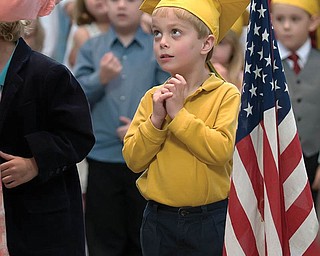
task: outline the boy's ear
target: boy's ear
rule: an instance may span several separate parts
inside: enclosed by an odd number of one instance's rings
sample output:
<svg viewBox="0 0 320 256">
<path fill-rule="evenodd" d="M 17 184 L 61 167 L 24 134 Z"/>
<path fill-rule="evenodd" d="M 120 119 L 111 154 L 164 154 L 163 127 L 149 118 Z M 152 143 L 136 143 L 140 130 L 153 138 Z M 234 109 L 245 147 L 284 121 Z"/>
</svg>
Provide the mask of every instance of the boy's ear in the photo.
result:
<svg viewBox="0 0 320 256">
<path fill-rule="evenodd" d="M 309 31 L 312 32 L 316 30 L 320 25 L 320 16 L 312 16 L 311 18 L 311 22 L 309 26 Z"/>
<path fill-rule="evenodd" d="M 201 53 L 205 55 L 209 53 L 214 46 L 215 39 L 213 35 L 211 34 L 209 35 L 208 35 L 203 44 Z"/>
</svg>

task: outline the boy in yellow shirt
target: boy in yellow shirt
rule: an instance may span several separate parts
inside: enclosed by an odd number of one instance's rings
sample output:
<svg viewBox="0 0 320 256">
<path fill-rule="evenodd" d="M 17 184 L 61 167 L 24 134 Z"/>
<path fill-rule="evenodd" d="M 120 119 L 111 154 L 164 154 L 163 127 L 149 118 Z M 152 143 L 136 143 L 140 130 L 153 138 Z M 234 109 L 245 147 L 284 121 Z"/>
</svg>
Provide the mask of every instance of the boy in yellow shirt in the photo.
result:
<svg viewBox="0 0 320 256">
<path fill-rule="evenodd" d="M 236 130 L 240 99 L 240 93 L 236 87 L 215 75 L 211 68 L 210 60 L 213 47 L 219 42 L 248 5 L 249 0 L 219 0 L 163 0 L 159 1 L 145 0 L 139 9 L 152 15 L 152 29 L 154 37 L 154 51 L 158 62 L 163 69 L 171 74 L 171 78 L 164 84 L 148 91 L 142 99 L 124 140 L 123 155 L 129 168 L 136 173 L 144 172 L 136 183 L 140 191 L 148 201 L 144 214 L 141 230 L 141 242 L 144 256 L 167 255 L 222 255 L 224 231 Z"/>
</svg>

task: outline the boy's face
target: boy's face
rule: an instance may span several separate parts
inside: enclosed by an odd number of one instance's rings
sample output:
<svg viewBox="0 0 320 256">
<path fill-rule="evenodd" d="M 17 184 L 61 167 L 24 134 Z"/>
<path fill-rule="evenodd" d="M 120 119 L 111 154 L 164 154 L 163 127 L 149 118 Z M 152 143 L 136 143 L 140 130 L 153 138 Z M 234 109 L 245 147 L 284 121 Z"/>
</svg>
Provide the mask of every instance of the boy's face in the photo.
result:
<svg viewBox="0 0 320 256">
<path fill-rule="evenodd" d="M 193 69 L 193 65 L 199 63 L 203 63 L 207 53 L 203 53 L 202 49 L 204 44 L 205 39 L 199 39 L 198 33 L 190 22 L 180 19 L 176 16 L 171 8 L 168 8 L 166 15 L 158 14 L 152 16 L 152 29 L 154 37 L 154 52 L 158 62 L 162 69 L 172 74 L 180 73 L 181 75 L 190 73 Z"/>
<path fill-rule="evenodd" d="M 138 25 L 140 24 L 140 20 L 142 13 L 139 9 L 140 6 L 142 1 L 140 0 L 107 0 L 108 12 L 109 19 L 112 24 L 117 30 L 121 30 L 126 31 L 135 30 Z"/>
<path fill-rule="evenodd" d="M 89 13 L 96 19 L 103 18 L 107 16 L 108 9 L 107 7 L 106 0 L 85 0 L 85 5 Z"/>
<path fill-rule="evenodd" d="M 287 49 L 291 51 L 295 51 L 299 49 L 305 42 L 309 36 L 309 32 L 314 29 L 314 22 L 311 17 L 307 12 L 300 8 L 291 5 L 281 4 L 272 4 L 272 21 L 276 35 L 277 40 L 283 44 Z"/>
</svg>

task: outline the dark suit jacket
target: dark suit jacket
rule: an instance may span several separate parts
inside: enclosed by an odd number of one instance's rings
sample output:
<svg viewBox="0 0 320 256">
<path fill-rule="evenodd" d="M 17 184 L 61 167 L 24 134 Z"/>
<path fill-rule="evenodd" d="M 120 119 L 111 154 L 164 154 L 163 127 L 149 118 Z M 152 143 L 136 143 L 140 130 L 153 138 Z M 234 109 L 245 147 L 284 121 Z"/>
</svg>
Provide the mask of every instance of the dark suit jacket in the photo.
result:
<svg viewBox="0 0 320 256">
<path fill-rule="evenodd" d="M 85 96 L 79 84 L 66 67 L 47 57 L 30 49 L 22 39 L 20 39 L 13 56 L 7 74 L 0 104 L 0 150 L 6 153 L 27 158 L 34 157 L 39 169 L 39 175 L 31 181 L 12 189 L 7 189 L 3 186 L 6 220 L 7 240 L 10 256 L 62 256 L 85 255 L 84 244 L 84 230 L 80 184 L 76 167 L 76 163 L 81 161 L 92 148 L 94 141 L 88 104 Z"/>
</svg>

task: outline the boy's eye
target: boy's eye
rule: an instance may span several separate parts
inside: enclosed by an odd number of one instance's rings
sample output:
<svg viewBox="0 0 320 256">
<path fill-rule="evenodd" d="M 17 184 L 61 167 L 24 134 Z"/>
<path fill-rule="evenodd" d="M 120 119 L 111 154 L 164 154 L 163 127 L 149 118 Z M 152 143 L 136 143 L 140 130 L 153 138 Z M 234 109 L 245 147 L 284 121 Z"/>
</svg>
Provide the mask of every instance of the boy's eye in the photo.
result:
<svg viewBox="0 0 320 256">
<path fill-rule="evenodd" d="M 173 36 L 180 36 L 181 34 L 181 32 L 179 30 L 175 29 L 173 29 L 171 33 L 172 33 Z"/>
<path fill-rule="evenodd" d="M 154 38 L 160 38 L 161 36 L 161 35 L 160 31 L 156 30 L 154 30 L 153 33 Z"/>
</svg>

